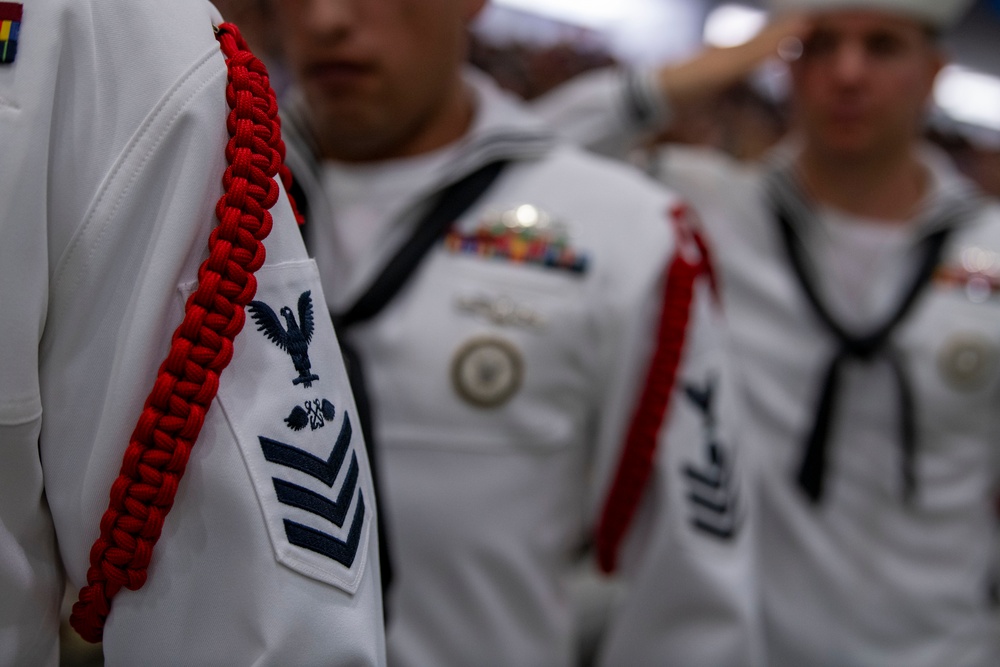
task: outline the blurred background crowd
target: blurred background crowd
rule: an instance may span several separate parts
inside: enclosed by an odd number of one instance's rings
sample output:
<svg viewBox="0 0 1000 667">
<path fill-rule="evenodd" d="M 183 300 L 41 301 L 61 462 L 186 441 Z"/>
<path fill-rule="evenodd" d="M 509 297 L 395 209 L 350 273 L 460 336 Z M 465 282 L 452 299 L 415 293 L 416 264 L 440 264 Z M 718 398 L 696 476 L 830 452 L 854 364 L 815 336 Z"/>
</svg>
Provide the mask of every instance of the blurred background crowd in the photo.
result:
<svg viewBox="0 0 1000 667">
<path fill-rule="evenodd" d="M 668 64 L 691 55 L 703 46 L 730 47 L 750 38 L 767 20 L 760 0 L 733 3 L 716 0 L 630 0 L 621 2 L 553 0 L 493 0 L 477 21 L 468 60 L 491 75 L 503 87 L 530 101 L 582 73 L 611 65 L 623 67 Z M 928 136 L 951 154 L 962 171 L 993 196 L 1000 196 L 1000 61 L 993 47 L 1000 39 L 1000 0 L 978 0 L 956 29 L 950 31 L 945 44 L 953 60 L 938 81 Z M 673 122 L 667 134 L 649 140 L 711 145 L 743 160 L 758 157 L 782 137 L 787 128 L 786 87 L 781 69 L 764 66 L 751 80 L 737 84 Z M 273 24 L 274 8 L 269 0 L 219 0 L 215 3 L 227 18 L 238 24 L 254 47 L 271 65 L 272 82 L 279 95 L 289 82 L 281 66 L 281 49 Z"/>
</svg>

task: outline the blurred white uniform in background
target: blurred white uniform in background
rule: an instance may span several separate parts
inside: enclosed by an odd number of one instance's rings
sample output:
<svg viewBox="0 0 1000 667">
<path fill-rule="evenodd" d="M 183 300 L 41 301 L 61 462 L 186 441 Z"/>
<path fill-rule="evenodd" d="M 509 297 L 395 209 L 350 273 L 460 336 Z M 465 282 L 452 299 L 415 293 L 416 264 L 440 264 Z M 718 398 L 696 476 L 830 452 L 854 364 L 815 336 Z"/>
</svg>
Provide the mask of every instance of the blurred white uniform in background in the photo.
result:
<svg viewBox="0 0 1000 667">
<path fill-rule="evenodd" d="M 769 663 L 780 667 L 866 665 L 993 665 L 1000 654 L 997 605 L 996 498 L 1000 476 L 998 439 L 1000 384 L 1000 212 L 959 175 L 942 154 L 904 134 L 903 155 L 921 187 L 911 210 L 894 217 L 850 212 L 815 195 L 827 182 L 810 179 L 812 151 L 834 145 L 842 126 L 811 126 L 760 164 L 743 164 L 703 149 L 669 146 L 655 152 L 649 170 L 694 203 L 713 242 L 729 321 L 747 398 L 748 430 L 760 503 L 761 586 Z M 792 96 L 798 105 L 817 104 L 815 71 L 824 56 L 854 47 L 853 27 L 875 25 L 863 43 L 869 68 L 885 66 L 874 48 L 888 45 L 882 58 L 899 58 L 899 29 L 911 38 L 923 31 L 910 18 L 941 29 L 958 19 L 966 2 L 791 0 L 776 8 L 810 10 L 815 31 L 806 43 Z M 538 103 L 540 114 L 584 143 L 605 148 L 625 146 L 637 131 L 669 116 L 652 77 L 625 77 L 602 72 L 585 76 Z M 866 354 L 863 341 L 843 344 L 817 312 L 792 264 L 777 218 L 784 209 L 791 241 L 818 301 L 847 334 L 862 340 L 898 310 L 936 235 L 947 228 L 940 254 L 928 267 L 929 280 L 882 346 Z M 825 79 L 865 123 L 879 99 L 871 69 L 851 80 L 845 66 Z M 837 375 L 825 452 L 815 458 L 824 464 L 808 470 L 806 440 L 815 423 L 826 376 Z M 894 105 L 918 116 L 905 86 Z M 916 446 L 909 451 L 901 427 L 911 417 Z M 883 170 L 871 184 L 875 193 L 897 173 Z M 840 349 L 857 345 L 834 371 L 831 364 Z M 832 179 L 846 175 L 831 168 Z"/>
<path fill-rule="evenodd" d="M 318 262 L 331 309 L 343 313 L 408 237 L 422 212 L 444 187 L 497 158 L 510 162 L 496 182 L 453 226 L 382 313 L 344 335 L 359 350 L 373 406 L 375 439 L 396 578 L 389 597 L 388 656 L 392 665 L 493 665 L 550 666 L 574 664 L 569 578 L 605 502 L 654 352 L 665 293 L 694 298 L 676 383 L 660 376 L 654 408 L 644 416 L 659 447 L 638 515 L 622 546 L 621 570 L 632 591 L 615 615 L 602 664 L 761 665 L 752 559 L 753 511 L 747 501 L 737 418 L 719 315 L 706 276 L 697 278 L 692 296 L 663 283 L 669 267 L 681 255 L 699 262 L 698 249 L 682 241 L 673 226 L 680 201 L 627 169 L 553 142 L 550 134 L 490 82 L 467 72 L 465 84 L 475 100 L 473 125 L 458 141 L 415 157 L 353 164 L 318 160 L 301 99 L 284 108 L 290 164 L 308 199 L 307 243 Z M 517 251 L 518 242 L 532 238 L 565 259 L 546 263 L 532 250 Z M 669 410 L 664 422 L 655 414 L 656 403 Z"/>
</svg>

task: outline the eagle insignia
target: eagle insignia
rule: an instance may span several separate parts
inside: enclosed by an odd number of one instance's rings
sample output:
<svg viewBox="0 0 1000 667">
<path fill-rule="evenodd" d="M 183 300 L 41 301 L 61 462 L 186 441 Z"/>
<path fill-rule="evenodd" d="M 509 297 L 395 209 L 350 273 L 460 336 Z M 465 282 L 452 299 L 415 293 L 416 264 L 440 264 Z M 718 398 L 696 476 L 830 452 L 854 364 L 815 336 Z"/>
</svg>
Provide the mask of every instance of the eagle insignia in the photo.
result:
<svg viewBox="0 0 1000 667">
<path fill-rule="evenodd" d="M 298 320 L 290 306 L 283 306 L 280 310 L 280 314 L 285 320 L 284 328 L 271 307 L 261 301 L 251 301 L 248 307 L 258 331 L 263 332 L 268 339 L 289 355 L 298 374 L 292 381 L 294 385 L 302 385 L 307 388 L 311 387 L 313 382 L 319 380 L 319 376 L 311 372 L 311 365 L 308 350 L 314 331 L 314 318 L 311 291 L 305 291 L 299 297 L 297 307 Z"/>
</svg>

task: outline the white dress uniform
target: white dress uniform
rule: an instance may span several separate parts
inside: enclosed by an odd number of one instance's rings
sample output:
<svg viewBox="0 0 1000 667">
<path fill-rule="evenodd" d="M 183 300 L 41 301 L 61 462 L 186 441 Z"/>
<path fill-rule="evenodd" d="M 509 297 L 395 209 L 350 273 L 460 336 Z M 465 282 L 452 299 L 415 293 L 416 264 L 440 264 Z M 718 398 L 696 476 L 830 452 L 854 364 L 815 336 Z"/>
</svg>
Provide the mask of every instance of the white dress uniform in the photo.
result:
<svg viewBox="0 0 1000 667">
<path fill-rule="evenodd" d="M 396 578 L 390 596 L 388 641 L 390 665 L 558 666 L 574 664 L 568 582 L 576 555 L 599 518 L 656 342 L 666 269 L 680 249 L 670 219 L 678 200 L 629 170 L 553 142 L 548 132 L 483 77 L 467 71 L 467 81 L 477 95 L 476 120 L 467 135 L 439 153 L 381 164 L 352 166 L 317 162 L 296 101 L 284 106 L 290 166 L 309 198 L 308 246 L 317 258 L 331 309 L 339 312 L 354 301 L 407 237 L 429 198 L 443 187 L 497 157 L 512 161 L 496 182 L 427 256 L 401 292 L 375 319 L 345 334 L 360 351 L 374 408 L 375 440 Z M 678 382 L 660 393 L 669 413 L 659 433 L 655 470 L 634 523 L 622 545 L 621 570 L 631 585 L 602 658 L 608 665 L 645 664 L 724 665 L 760 664 L 752 576 L 752 513 L 742 492 L 729 373 L 707 281 L 698 279 Z M 374 239 L 361 230 L 378 228 Z"/>
<path fill-rule="evenodd" d="M 59 618 L 65 584 L 76 592 L 85 584 L 90 553 L 128 442 L 205 260 L 226 166 L 226 64 L 211 27 L 222 18 L 203 0 L 27 0 L 19 24 L 16 56 L 0 65 L 0 143 L 5 166 L 0 183 L 0 554 L 0 665 L 57 665 Z M 141 589 L 118 593 L 104 630 L 103 649 L 108 665 L 382 665 L 385 659 L 372 485 L 360 433 L 350 428 L 355 409 L 334 332 L 323 313 L 324 298 L 315 265 L 306 254 L 286 197 L 276 203 L 254 300 L 190 458 Z M 295 358 L 273 342 L 289 334 L 288 317 L 300 324 L 308 349 Z M 309 382 L 296 383 L 298 366 L 309 366 Z M 276 327 L 268 311 L 289 313 Z M 347 517 L 330 516 L 334 505 Z"/>
<path fill-rule="evenodd" d="M 1000 213 L 995 206 L 972 207 L 979 196 L 944 157 L 927 146 L 921 156 L 933 178 L 929 195 L 912 225 L 886 232 L 831 210 L 810 211 L 791 222 L 823 302 L 851 331 L 866 332 L 895 309 L 918 266 L 924 240 L 943 227 L 953 228 L 929 286 L 891 336 L 891 344 L 905 364 L 915 405 L 916 450 L 913 456 L 913 497 L 906 502 L 899 422 L 900 389 L 886 358 L 847 361 L 843 372 L 825 472 L 825 493 L 821 503 L 811 504 L 796 480 L 827 364 L 836 351 L 838 342 L 818 319 L 787 259 L 770 201 L 772 182 L 781 183 L 796 148 L 788 143 L 765 165 L 747 165 L 703 148 L 668 147 L 651 160 L 650 171 L 693 203 L 713 239 L 727 315 L 745 388 L 748 436 L 759 498 L 761 587 L 769 664 L 779 667 L 995 665 L 1000 654 L 1000 615 L 997 610 L 997 522 L 995 501 L 1000 483 L 1000 449 L 997 445 L 1000 385 Z M 637 127 L 620 121 L 635 95 L 619 76 L 604 72 L 589 75 L 541 103 L 548 121 L 567 128 L 560 118 L 573 118 L 572 129 L 582 141 L 622 146 Z"/>
</svg>

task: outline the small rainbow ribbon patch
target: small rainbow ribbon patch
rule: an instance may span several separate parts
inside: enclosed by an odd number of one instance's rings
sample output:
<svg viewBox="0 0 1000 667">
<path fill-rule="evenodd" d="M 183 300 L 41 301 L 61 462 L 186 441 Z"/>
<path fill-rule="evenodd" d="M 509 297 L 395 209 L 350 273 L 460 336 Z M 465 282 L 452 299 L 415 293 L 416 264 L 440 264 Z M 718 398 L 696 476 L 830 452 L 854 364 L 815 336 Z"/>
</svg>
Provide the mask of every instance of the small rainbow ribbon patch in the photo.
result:
<svg viewBox="0 0 1000 667">
<path fill-rule="evenodd" d="M 444 238 L 444 247 L 449 253 L 475 255 L 485 258 L 538 266 L 565 271 L 579 275 L 586 273 L 589 261 L 588 255 L 571 247 L 565 225 L 553 220 L 544 212 L 531 205 L 522 205 L 508 211 L 487 213 L 477 229 L 468 235 L 453 230 Z"/>
<path fill-rule="evenodd" d="M 943 287 L 963 288 L 970 300 L 980 303 L 1000 295 L 1000 253 L 978 247 L 967 247 L 960 252 L 960 261 L 947 265 L 939 266 L 933 276 L 934 283 Z"/>
<path fill-rule="evenodd" d="M 15 59 L 22 16 L 22 7 L 21 3 L 0 2 L 0 64 L 12 63 Z"/>
</svg>

